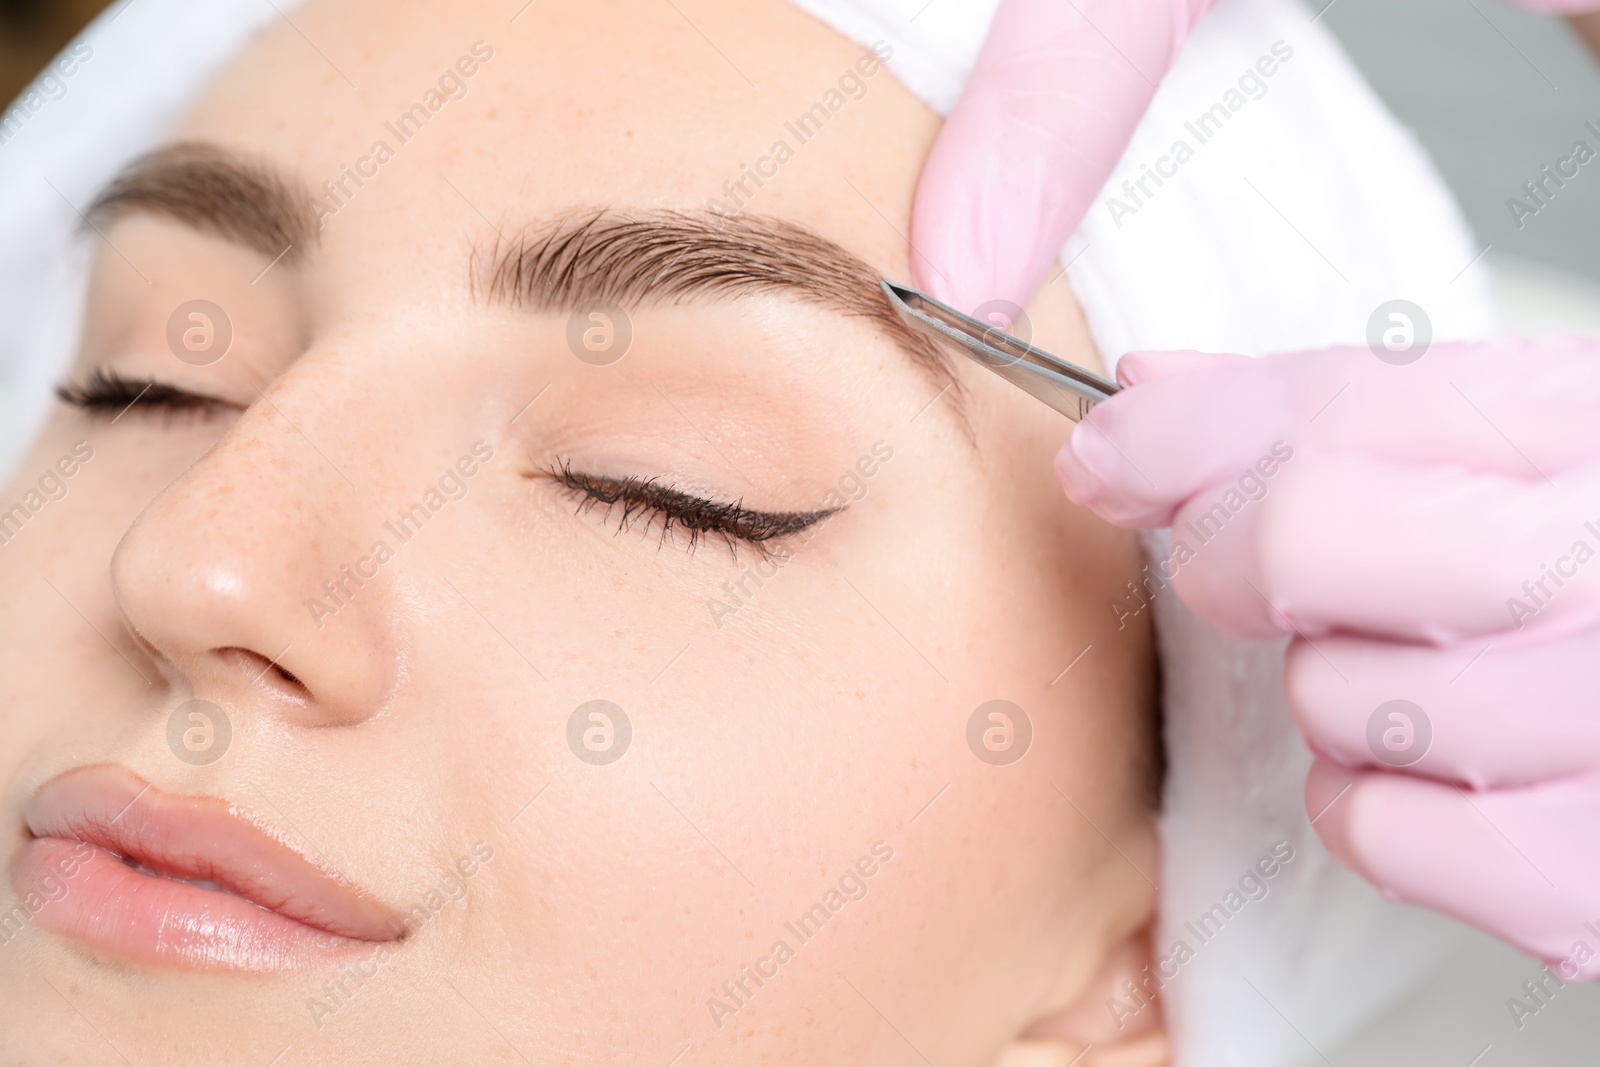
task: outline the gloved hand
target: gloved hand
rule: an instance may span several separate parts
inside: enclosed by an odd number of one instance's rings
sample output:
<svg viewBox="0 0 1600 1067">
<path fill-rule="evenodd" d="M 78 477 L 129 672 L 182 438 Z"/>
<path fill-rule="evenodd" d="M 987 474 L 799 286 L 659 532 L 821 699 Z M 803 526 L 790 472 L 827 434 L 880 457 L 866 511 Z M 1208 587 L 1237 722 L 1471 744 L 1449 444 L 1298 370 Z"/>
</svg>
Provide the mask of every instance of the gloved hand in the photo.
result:
<svg viewBox="0 0 1600 1067">
<path fill-rule="evenodd" d="M 1490 931 L 1552 963 L 1562 978 L 1600 976 L 1600 341 L 1569 336 L 1435 346 L 1421 355 L 1398 319 L 1370 346 L 1255 359 L 1190 353 L 1135 353 L 1122 358 L 1117 378 L 1131 388 L 1098 406 L 1073 432 L 1056 465 L 1070 498 L 1122 526 L 1172 527 L 1173 555 L 1146 570 L 1150 588 L 1171 581 L 1187 604 L 1223 633 L 1252 639 L 1291 635 L 1285 671 L 1289 702 L 1317 758 L 1305 789 L 1308 814 L 1331 853 L 1393 898 L 1425 905 Z"/>
<path fill-rule="evenodd" d="M 965 312 L 996 298 L 1024 306 L 1105 182 L 1196 21 L 1210 7 L 1209 0 L 1002 0 L 962 97 L 942 129 L 920 179 L 912 215 L 913 269 L 917 286 Z"/>
</svg>

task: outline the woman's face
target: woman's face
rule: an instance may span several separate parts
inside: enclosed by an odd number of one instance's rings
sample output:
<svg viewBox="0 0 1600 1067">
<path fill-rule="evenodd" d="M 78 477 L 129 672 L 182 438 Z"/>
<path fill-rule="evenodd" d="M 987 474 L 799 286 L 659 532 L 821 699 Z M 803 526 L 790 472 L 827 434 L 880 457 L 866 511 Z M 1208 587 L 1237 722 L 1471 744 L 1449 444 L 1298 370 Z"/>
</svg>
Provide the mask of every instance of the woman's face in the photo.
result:
<svg viewBox="0 0 1600 1067">
<path fill-rule="evenodd" d="M 874 279 L 910 274 L 905 235 L 916 174 L 938 124 L 870 55 L 779 0 L 448 0 L 311 0 L 238 58 L 171 137 L 178 145 L 122 183 L 103 208 L 81 354 L 63 402 L 0 502 L 0 853 L 10 872 L 0 893 L 0 1061 L 21 1062 L 393 1063 L 991 1063 L 1029 1028 L 1050 1056 L 1114 1044 L 1104 1003 L 1137 957 L 1157 874 L 1148 807 L 1151 677 L 1147 620 L 1111 610 L 1140 566 L 1136 541 L 1063 502 L 1048 463 L 1070 424 L 985 372 L 943 362 L 888 326 Z M 1030 307 L 1036 342 L 1085 363 L 1096 359 L 1064 281 Z"/>
</svg>

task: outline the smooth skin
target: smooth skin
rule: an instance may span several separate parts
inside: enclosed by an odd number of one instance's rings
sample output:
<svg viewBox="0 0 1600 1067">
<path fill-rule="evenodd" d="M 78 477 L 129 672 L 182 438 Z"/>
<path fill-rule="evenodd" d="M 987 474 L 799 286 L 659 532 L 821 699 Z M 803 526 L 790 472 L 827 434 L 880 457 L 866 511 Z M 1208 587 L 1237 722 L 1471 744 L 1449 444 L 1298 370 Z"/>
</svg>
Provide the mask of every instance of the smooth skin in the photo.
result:
<svg viewBox="0 0 1600 1067">
<path fill-rule="evenodd" d="M 99 245 L 75 382 L 101 367 L 217 399 L 206 411 L 56 412 L 0 501 L 21 502 L 80 440 L 94 453 L 0 553 L 0 853 L 23 843 L 20 813 L 40 784 L 82 764 L 121 763 L 165 791 L 221 797 L 299 851 L 402 910 L 482 843 L 494 850 L 454 900 L 352 994 L 332 1000 L 333 973 L 188 971 L 129 964 L 28 923 L 0 944 L 0 1062 L 776 1064 L 1160 1064 L 1168 1057 L 1157 1007 L 1117 1028 L 1105 1004 L 1144 966 L 1159 877 L 1151 795 L 1153 652 L 1143 624 L 1119 630 L 1108 606 L 1141 565 L 1136 538 L 1061 500 L 1049 468 L 1069 424 L 977 367 L 946 391 L 873 325 L 775 294 L 631 308 L 634 343 L 620 363 L 590 366 L 567 347 L 567 315 L 492 306 L 475 287 L 472 255 L 575 208 L 698 210 L 859 61 L 863 50 L 779 0 L 545 0 L 524 10 L 488 0 L 310 0 L 236 59 L 171 137 L 212 142 L 271 163 L 312 191 L 358 157 L 479 40 L 494 57 L 298 251 L 282 260 L 159 215 L 122 213 Z M 747 210 L 809 226 L 892 278 L 910 277 L 906 234 L 916 176 L 939 128 L 937 118 L 882 72 L 769 182 Z M 849 499 L 727 618 L 708 607 L 763 557 L 751 547 L 685 541 L 580 500 L 547 474 L 561 464 L 600 475 L 654 477 L 716 499 L 779 512 L 814 508 L 843 484 Z M 494 456 L 330 618 L 307 606 L 479 442 Z M 866 886 L 727 1018 L 708 1006 L 867 855 L 878 858 Z M 175 359 L 165 332 L 175 306 L 200 297 L 226 308 L 236 339 L 226 358 L 205 368 Z M 1025 708 L 1034 738 L 1020 762 L 996 767 L 968 749 L 968 718 L 996 698 Z M 195 767 L 168 747 L 168 718 L 191 697 L 220 705 L 234 734 L 224 758 Z M 626 709 L 634 739 L 614 764 L 583 762 L 566 741 L 573 710 L 598 697 Z M 1082 364 L 1100 365 L 1066 282 L 1054 282 L 1029 305 L 1037 342 Z"/>
</svg>

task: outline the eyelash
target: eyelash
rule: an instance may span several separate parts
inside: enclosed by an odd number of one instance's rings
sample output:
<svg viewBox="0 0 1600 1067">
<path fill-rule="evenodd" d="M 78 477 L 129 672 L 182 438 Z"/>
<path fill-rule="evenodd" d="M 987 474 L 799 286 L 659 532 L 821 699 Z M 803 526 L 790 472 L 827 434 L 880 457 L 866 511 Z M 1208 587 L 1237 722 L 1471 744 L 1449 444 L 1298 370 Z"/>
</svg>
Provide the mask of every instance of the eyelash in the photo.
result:
<svg viewBox="0 0 1600 1067">
<path fill-rule="evenodd" d="M 195 393 L 149 378 L 131 378 L 101 368 L 95 370 L 84 382 L 63 384 L 57 387 L 56 394 L 61 401 L 86 412 L 94 417 L 109 417 L 114 419 L 136 405 L 160 410 L 172 417 L 184 415 L 207 416 L 230 406 L 215 398 Z"/>
<path fill-rule="evenodd" d="M 770 544 L 801 533 L 843 509 L 790 512 L 766 512 L 745 508 L 740 501 L 717 503 L 662 484 L 657 478 L 605 478 L 574 470 L 567 461 L 542 471 L 576 500 L 578 515 L 603 506 L 608 517 L 619 508 L 616 534 L 642 523 L 646 530 L 659 521 L 662 545 L 674 531 L 687 540 L 686 550 L 692 554 L 706 536 L 719 537 L 735 557 L 740 544 L 753 548 L 765 558 L 772 556 Z"/>
<path fill-rule="evenodd" d="M 542 471 L 577 501 L 577 514 L 604 507 L 608 517 L 617 510 L 617 535 L 642 523 L 646 529 L 659 522 L 662 545 L 675 533 L 687 540 L 686 550 L 692 554 L 707 535 L 719 538 L 735 556 L 740 544 L 753 548 L 765 558 L 772 556 L 770 544 L 799 534 L 838 512 L 841 508 L 791 512 L 766 512 L 745 508 L 740 501 L 720 502 L 704 499 L 663 484 L 656 478 L 607 478 L 573 470 L 567 461 Z M 131 378 L 100 368 L 84 381 L 57 386 L 57 398 L 98 418 L 116 418 L 136 405 L 162 411 L 171 416 L 206 415 L 230 406 L 221 401 L 147 378 Z"/>
</svg>

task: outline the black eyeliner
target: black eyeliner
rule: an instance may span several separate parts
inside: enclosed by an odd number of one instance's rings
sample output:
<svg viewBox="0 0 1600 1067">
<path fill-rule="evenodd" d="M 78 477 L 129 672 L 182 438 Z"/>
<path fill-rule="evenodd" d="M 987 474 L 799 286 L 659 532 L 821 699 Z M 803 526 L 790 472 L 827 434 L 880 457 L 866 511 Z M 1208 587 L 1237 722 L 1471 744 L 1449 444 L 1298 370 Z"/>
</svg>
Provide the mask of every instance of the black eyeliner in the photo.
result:
<svg viewBox="0 0 1600 1067">
<path fill-rule="evenodd" d="M 717 502 L 690 494 L 652 478 L 606 478 L 575 470 L 565 461 L 542 472 L 578 498 L 578 514 L 603 505 L 608 510 L 621 505 L 617 534 L 640 523 L 661 522 L 661 543 L 675 530 L 687 536 L 691 553 L 705 535 L 719 536 L 732 552 L 741 541 L 767 554 L 766 543 L 794 536 L 838 512 L 841 508 L 806 511 L 765 512 L 744 507 L 741 501 Z"/>
</svg>

